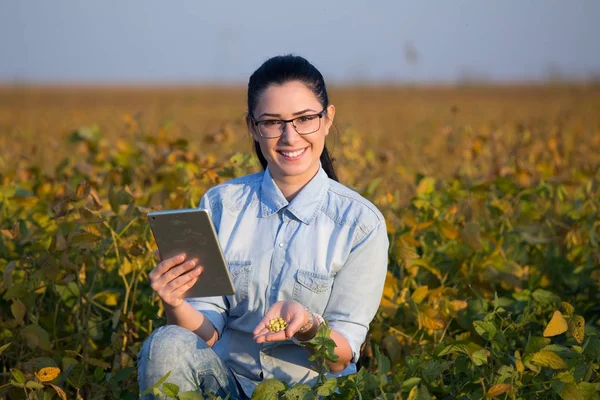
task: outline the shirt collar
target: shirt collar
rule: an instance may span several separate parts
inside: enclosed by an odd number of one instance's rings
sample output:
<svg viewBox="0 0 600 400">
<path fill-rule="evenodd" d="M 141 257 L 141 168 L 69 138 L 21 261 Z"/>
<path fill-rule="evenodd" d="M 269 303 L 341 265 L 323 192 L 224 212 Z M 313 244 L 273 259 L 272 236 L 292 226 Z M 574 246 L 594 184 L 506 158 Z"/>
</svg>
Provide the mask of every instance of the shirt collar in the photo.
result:
<svg viewBox="0 0 600 400">
<path fill-rule="evenodd" d="M 261 198 L 260 218 L 267 217 L 277 212 L 286 207 L 293 215 L 301 221 L 307 224 L 311 224 L 314 220 L 325 198 L 329 185 L 329 178 L 321 165 L 319 171 L 296 196 L 291 203 L 288 202 L 273 179 L 267 166 L 264 173 L 261 188 Z"/>
</svg>

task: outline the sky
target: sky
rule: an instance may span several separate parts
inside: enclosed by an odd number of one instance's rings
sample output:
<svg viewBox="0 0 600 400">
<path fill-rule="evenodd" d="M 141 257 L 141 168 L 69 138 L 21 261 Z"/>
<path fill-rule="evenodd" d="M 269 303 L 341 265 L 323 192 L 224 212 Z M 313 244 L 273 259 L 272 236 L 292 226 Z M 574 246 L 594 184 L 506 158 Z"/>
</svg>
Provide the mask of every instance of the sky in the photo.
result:
<svg viewBox="0 0 600 400">
<path fill-rule="evenodd" d="M 329 82 L 452 82 L 476 79 L 499 81 L 543 80 L 551 76 L 572 79 L 585 79 L 591 76 L 600 77 L 600 0 L 386 0 L 256 1 L 146 0 L 0 0 L 0 83 L 245 83 L 252 72 L 270 56 L 291 53 L 304 56 L 320 70 Z"/>
</svg>

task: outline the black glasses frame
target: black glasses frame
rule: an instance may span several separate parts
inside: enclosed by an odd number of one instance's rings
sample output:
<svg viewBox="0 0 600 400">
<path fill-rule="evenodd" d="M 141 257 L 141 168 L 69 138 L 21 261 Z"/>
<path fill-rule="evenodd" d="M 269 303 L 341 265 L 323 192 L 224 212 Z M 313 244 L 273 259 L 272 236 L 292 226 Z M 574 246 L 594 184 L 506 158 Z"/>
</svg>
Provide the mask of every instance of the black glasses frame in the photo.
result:
<svg viewBox="0 0 600 400">
<path fill-rule="evenodd" d="M 302 115 L 292 119 L 287 120 L 279 119 L 261 120 L 259 121 L 255 120 L 253 116 L 249 114 L 249 116 L 261 137 L 269 139 L 274 138 L 278 138 L 283 136 L 283 128 L 287 123 L 291 123 L 295 131 L 300 135 L 308 135 L 312 134 L 316 132 L 320 129 L 320 121 L 327 113 L 327 108 L 324 108 L 322 111 L 316 114 L 308 114 Z M 297 128 L 294 122 L 299 118 L 308 117 L 311 116 L 319 116 L 319 128 L 312 132 L 308 133 L 302 133 L 298 132 Z M 263 122 L 267 122 L 268 121 L 279 121 L 283 123 L 281 130 L 280 129 L 281 134 L 278 136 L 271 136 L 265 137 L 267 136 L 262 135 L 259 124 Z"/>
</svg>

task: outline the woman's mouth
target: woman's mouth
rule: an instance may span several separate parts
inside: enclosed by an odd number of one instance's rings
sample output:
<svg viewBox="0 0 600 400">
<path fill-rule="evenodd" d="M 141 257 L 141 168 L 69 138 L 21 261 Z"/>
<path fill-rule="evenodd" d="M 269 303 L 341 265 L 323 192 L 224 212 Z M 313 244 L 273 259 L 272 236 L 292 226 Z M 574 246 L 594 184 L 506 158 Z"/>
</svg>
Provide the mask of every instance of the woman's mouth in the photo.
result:
<svg viewBox="0 0 600 400">
<path fill-rule="evenodd" d="M 307 148 L 302 149 L 294 151 L 280 151 L 282 150 L 277 151 L 278 153 L 282 155 L 285 159 L 294 160 L 300 159 L 305 152 Z"/>
</svg>

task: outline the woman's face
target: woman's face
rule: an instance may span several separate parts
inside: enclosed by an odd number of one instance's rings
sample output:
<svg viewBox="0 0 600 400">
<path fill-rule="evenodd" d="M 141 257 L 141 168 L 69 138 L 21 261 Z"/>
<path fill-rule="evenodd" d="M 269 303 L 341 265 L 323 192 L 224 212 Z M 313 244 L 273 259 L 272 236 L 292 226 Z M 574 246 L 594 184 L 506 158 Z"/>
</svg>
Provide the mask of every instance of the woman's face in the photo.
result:
<svg viewBox="0 0 600 400">
<path fill-rule="evenodd" d="M 299 181 L 305 184 L 316 175 L 319 168 L 319 160 L 325 144 L 325 139 L 329 132 L 335 112 L 334 106 L 327 106 L 327 114 L 320 121 L 320 127 L 316 132 L 306 135 L 300 135 L 291 123 L 284 124 L 282 128 L 283 134 L 277 138 L 265 138 L 260 135 L 257 127 L 248 118 L 248 126 L 254 138 L 259 144 L 262 152 L 268 163 L 270 173 L 275 180 L 288 180 L 292 178 L 295 182 Z M 319 114 L 323 109 L 321 104 L 313 92 L 301 82 L 293 81 L 280 85 L 273 84 L 267 87 L 262 94 L 253 113 L 255 121 L 276 120 L 288 120 L 299 117 Z"/>
</svg>

